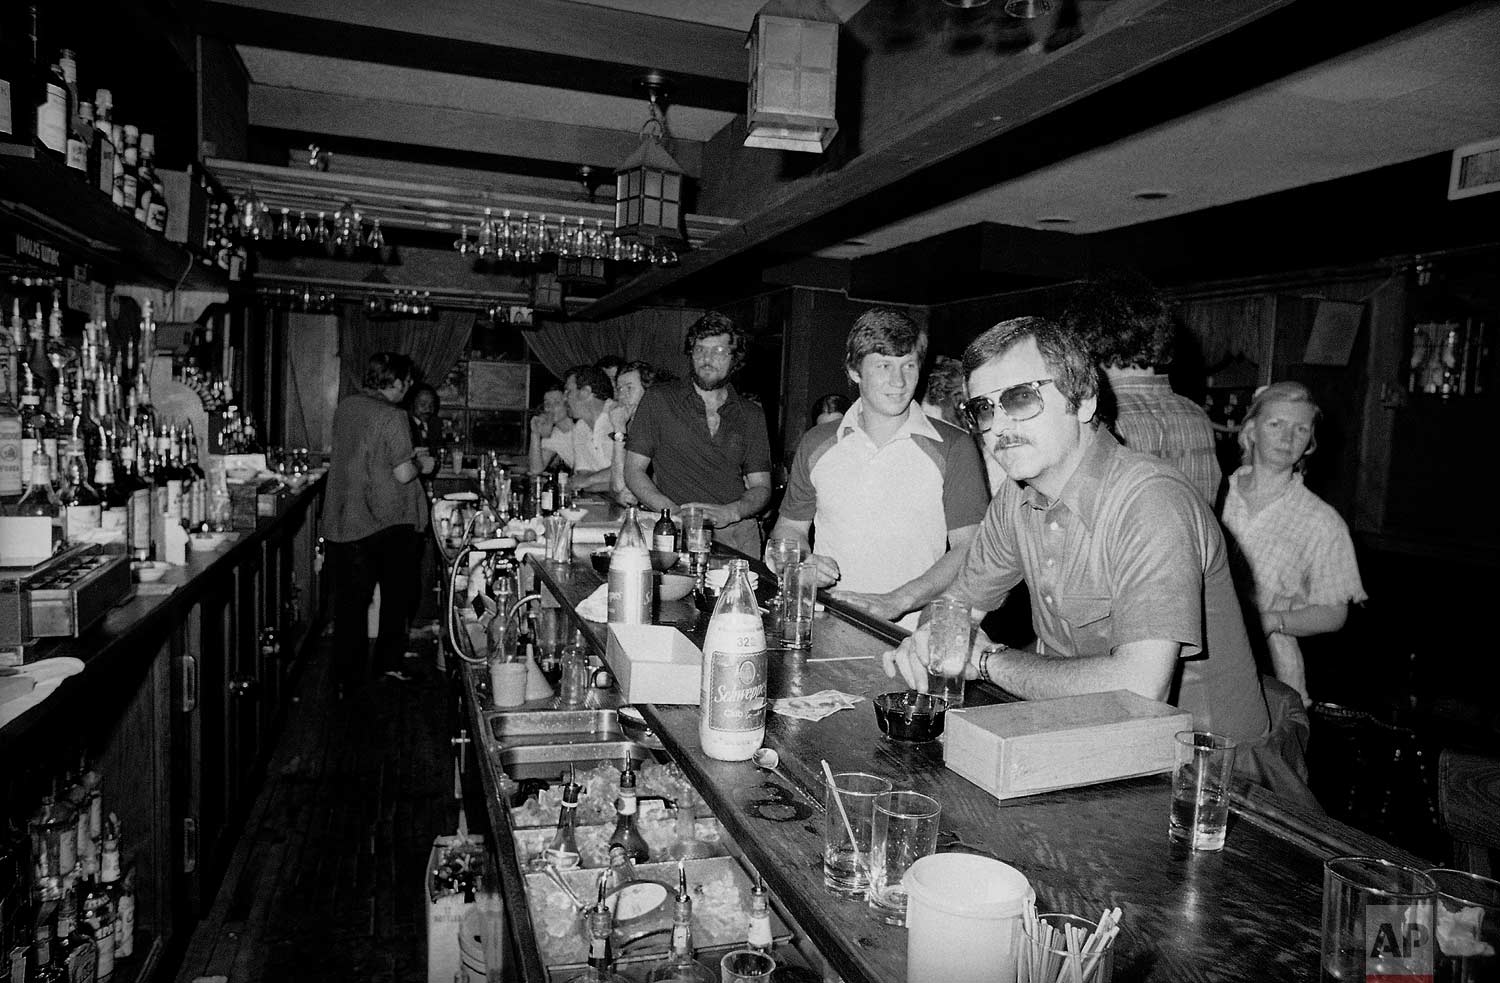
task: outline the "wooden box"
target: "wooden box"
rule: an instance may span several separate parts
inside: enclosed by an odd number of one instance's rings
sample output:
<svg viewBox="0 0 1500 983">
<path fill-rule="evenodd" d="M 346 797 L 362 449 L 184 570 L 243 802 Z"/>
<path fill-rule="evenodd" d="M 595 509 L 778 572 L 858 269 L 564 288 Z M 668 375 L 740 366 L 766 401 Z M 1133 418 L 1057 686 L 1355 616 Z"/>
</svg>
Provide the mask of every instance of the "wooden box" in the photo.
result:
<svg viewBox="0 0 1500 983">
<path fill-rule="evenodd" d="M 947 767 L 1003 800 L 1049 791 L 1171 771 L 1175 761 L 1175 733 L 1193 728 L 1191 714 L 1172 706 L 1123 690 L 1077 696 L 976 707 L 947 714 L 944 762 Z"/>
</svg>

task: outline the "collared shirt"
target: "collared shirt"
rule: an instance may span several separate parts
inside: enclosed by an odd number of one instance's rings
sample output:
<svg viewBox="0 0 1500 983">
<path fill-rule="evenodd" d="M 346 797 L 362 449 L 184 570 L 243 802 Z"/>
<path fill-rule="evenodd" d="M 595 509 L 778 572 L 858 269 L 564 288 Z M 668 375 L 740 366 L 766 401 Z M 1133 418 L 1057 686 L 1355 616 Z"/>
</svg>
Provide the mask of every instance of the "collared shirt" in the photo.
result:
<svg viewBox="0 0 1500 983">
<path fill-rule="evenodd" d="M 553 434 L 542 440 L 542 449 L 554 451 L 570 469 L 580 472 L 592 472 L 611 467 L 613 457 L 613 442 L 610 436 L 613 430 L 609 412 L 615 404 L 613 400 L 606 400 L 592 425 L 582 420 L 574 420 L 574 426 L 565 434 L 554 429 Z"/>
<path fill-rule="evenodd" d="M 330 542 L 350 542 L 366 538 L 392 526 L 409 524 L 415 527 L 423 520 L 425 502 L 420 481 L 398 482 L 393 474 L 396 467 L 412 459 L 413 453 L 407 412 L 380 397 L 366 393 L 356 393 L 342 399 L 336 408 L 332 425 L 332 453 L 322 532 Z"/>
<path fill-rule="evenodd" d="M 1211 507 L 1216 503 L 1222 481 L 1222 474 L 1215 448 L 1215 435 L 1206 411 L 1190 400 L 1172 391 L 1168 378 L 1162 375 L 1110 377 L 1108 381 L 1115 398 L 1116 414 L 1113 431 L 1128 448 L 1155 456 L 1177 467 L 1198 490 Z"/>
<path fill-rule="evenodd" d="M 984 474 L 973 440 L 961 430 L 929 417 L 913 402 L 895 435 L 879 446 L 862 427 L 862 400 L 857 400 L 841 419 L 817 426 L 803 436 L 794 459 L 779 514 L 797 521 L 814 521 L 817 553 L 832 557 L 840 567 L 839 588 L 876 594 L 895 589 L 926 572 L 947 550 L 949 531 L 979 524 L 989 499 Z"/>
<path fill-rule="evenodd" d="M 645 394 L 629 426 L 626 448 L 652 459 L 653 480 L 661 493 L 676 503 L 697 501 L 723 505 L 739 500 L 745 493 L 745 475 L 771 471 L 771 458 L 764 414 L 760 407 L 739 395 L 731 385 L 725 387 L 726 400 L 719 410 L 719 424 L 715 433 L 709 434 L 705 404 L 690 379 L 681 379 L 651 387 Z"/>
<path fill-rule="evenodd" d="M 988 611 L 998 607 L 1012 587 L 1025 579 L 1032 595 L 1033 622 L 1043 653 L 1055 657 L 1102 656 L 1131 641 L 1166 640 L 1181 643 L 1182 673 L 1173 701 L 1194 714 L 1195 726 L 1245 740 L 1265 735 L 1270 719 L 1232 581 L 1223 534 L 1207 505 L 1180 472 L 1154 458 L 1124 448 L 1110 433 L 1094 430 L 1083 435 L 1089 444 L 1078 467 L 1055 501 L 1013 481 L 1003 483 L 991 505 L 951 592 Z"/>
</svg>

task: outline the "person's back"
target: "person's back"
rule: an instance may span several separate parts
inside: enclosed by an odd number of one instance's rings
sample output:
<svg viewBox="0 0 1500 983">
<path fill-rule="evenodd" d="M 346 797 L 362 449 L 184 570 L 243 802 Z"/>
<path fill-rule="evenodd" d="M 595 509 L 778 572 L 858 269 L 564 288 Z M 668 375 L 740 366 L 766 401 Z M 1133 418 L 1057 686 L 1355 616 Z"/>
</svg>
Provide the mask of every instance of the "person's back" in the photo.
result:
<svg viewBox="0 0 1500 983">
<path fill-rule="evenodd" d="M 362 392 L 345 397 L 336 408 L 332 428 L 332 457 L 330 466 L 328 495 L 323 524 L 325 538 L 338 542 L 356 541 L 394 525 L 418 522 L 421 488 L 416 482 L 399 483 L 392 474 L 394 467 L 411 457 L 409 428 L 405 412 L 385 400 Z"/>
<path fill-rule="evenodd" d="M 1111 429 L 1127 447 L 1151 455 L 1172 465 L 1182 472 L 1211 506 L 1217 501 L 1223 473 L 1217 459 L 1212 423 L 1202 407 L 1173 391 L 1166 377 L 1158 375 L 1135 376 L 1105 371 L 1115 400 L 1115 416 Z"/>
</svg>

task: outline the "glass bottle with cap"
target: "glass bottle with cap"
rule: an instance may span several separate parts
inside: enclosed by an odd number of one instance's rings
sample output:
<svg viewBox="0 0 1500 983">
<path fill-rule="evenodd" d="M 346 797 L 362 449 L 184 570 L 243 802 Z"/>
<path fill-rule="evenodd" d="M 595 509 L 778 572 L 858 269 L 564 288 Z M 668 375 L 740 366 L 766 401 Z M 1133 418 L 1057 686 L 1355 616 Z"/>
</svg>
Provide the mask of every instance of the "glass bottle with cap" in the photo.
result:
<svg viewBox="0 0 1500 983">
<path fill-rule="evenodd" d="M 717 977 L 706 967 L 697 961 L 692 932 L 693 902 L 686 883 L 685 862 L 678 861 L 679 887 L 674 902 L 672 933 L 669 951 L 663 961 L 653 968 L 647 976 L 647 983 L 716 983 Z"/>
<path fill-rule="evenodd" d="M 586 911 L 585 918 L 589 939 L 587 966 L 583 971 L 569 978 L 565 983 L 632 983 L 627 978 L 614 972 L 612 947 L 613 915 L 605 901 L 608 872 L 600 872 L 597 902 Z"/>
</svg>

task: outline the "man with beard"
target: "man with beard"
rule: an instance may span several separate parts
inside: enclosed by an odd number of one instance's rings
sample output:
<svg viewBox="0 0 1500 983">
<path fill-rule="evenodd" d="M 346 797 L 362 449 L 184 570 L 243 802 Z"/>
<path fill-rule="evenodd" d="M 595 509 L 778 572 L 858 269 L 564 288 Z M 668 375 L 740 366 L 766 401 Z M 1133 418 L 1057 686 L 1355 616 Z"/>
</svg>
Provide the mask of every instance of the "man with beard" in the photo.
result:
<svg viewBox="0 0 1500 983">
<path fill-rule="evenodd" d="M 760 530 L 755 518 L 769 502 L 771 461 L 764 414 L 760 407 L 737 393 L 728 380 L 746 359 L 747 337 L 727 316 L 708 312 L 688 330 L 683 349 L 690 359 L 690 377 L 652 387 L 643 397 L 629 427 L 626 443 L 625 482 L 632 493 L 647 508 L 679 510 L 689 505 L 701 505 L 713 522 L 716 540 L 752 556 L 760 555 Z"/>
<path fill-rule="evenodd" d="M 857 318 L 846 341 L 846 372 L 859 391 L 859 399 L 838 419 L 813 427 L 799 443 L 773 536 L 795 539 L 808 552 L 808 531 L 815 526 L 820 586 L 839 585 L 833 596 L 891 621 L 921 608 L 945 589 L 956 574 L 988 503 L 984 473 L 972 437 L 940 419 L 930 419 L 914 398 L 927 347 L 927 334 L 902 312 L 875 307 Z M 901 622 L 915 628 L 915 614 Z"/>
<path fill-rule="evenodd" d="M 1041 317 L 999 323 L 970 344 L 963 358 L 971 395 L 963 407 L 969 421 L 1006 473 L 950 592 L 977 610 L 993 610 L 1024 579 L 1031 592 L 1037 652 L 995 646 L 979 633 L 967 667 L 970 678 L 981 677 L 1025 698 L 1042 699 L 1121 688 L 1192 711 L 1195 727 L 1235 738 L 1246 752 L 1236 761 L 1252 773 L 1270 728 L 1270 717 L 1231 578 L 1223 535 L 1206 502 L 1179 470 L 1153 457 L 1127 449 L 1098 422 L 1098 379 L 1092 354 L 1076 335 Z M 886 655 L 886 673 L 901 672 L 914 687 L 925 684 L 926 627 Z"/>
</svg>

